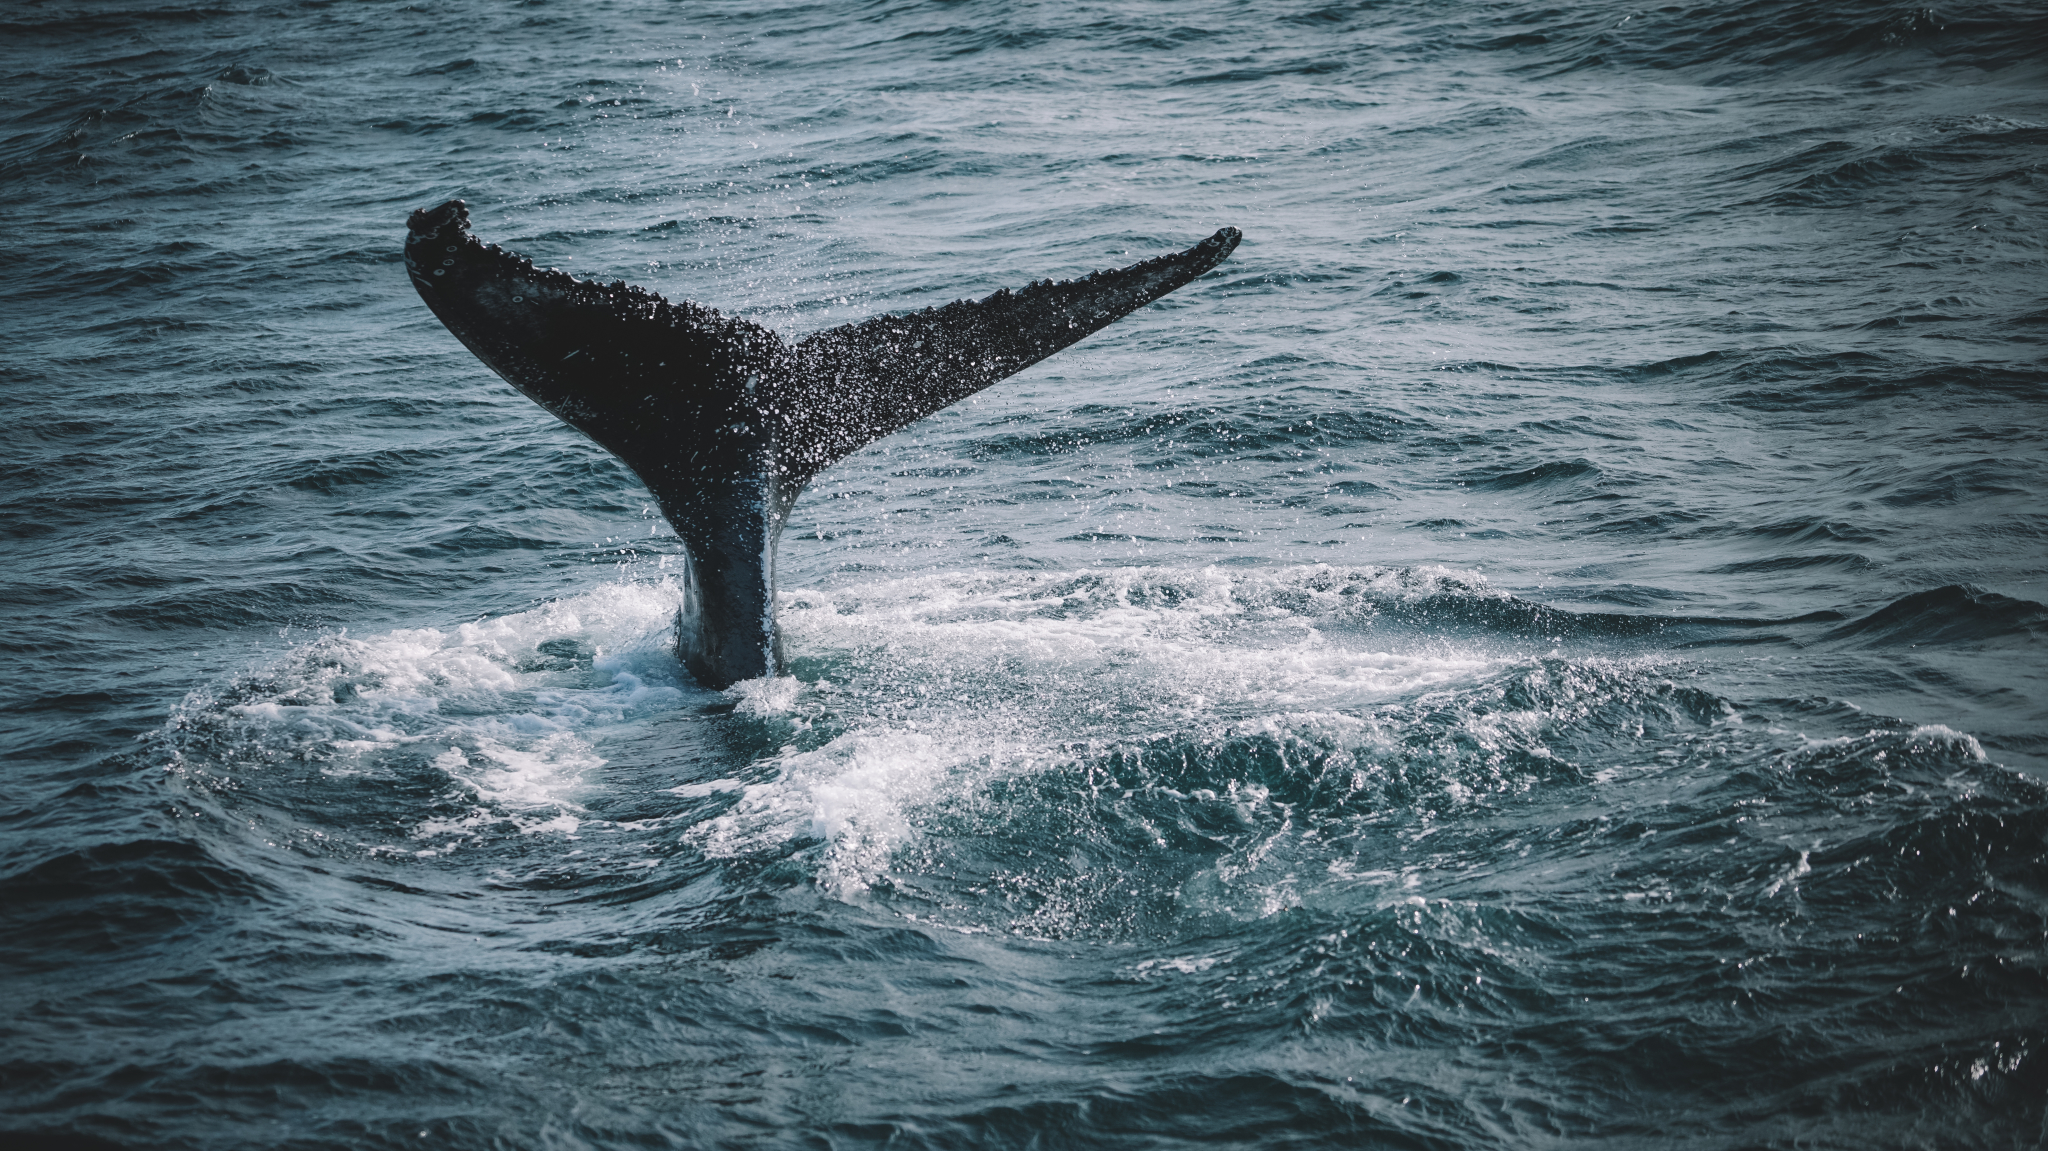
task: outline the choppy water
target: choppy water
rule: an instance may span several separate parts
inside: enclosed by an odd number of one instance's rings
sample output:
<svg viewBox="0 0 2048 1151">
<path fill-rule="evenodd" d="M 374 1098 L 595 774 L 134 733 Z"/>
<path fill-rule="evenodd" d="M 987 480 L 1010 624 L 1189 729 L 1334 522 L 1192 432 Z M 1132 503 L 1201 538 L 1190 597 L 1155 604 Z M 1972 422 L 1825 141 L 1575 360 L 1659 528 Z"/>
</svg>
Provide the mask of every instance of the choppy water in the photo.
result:
<svg viewBox="0 0 2048 1151">
<path fill-rule="evenodd" d="M 189 7 L 21 1 L 0 22 L 9 116 L 0 140 L 2 426 L 0 1109 L 16 1146 L 249 1148 L 778 1146 L 2037 1147 L 2048 1134 L 2048 663 L 2043 663 L 2048 20 L 2035 5 L 1142 4 L 242 3 Z M 1216 273 L 1020 377 L 829 469 L 800 504 L 780 555 L 791 679 L 702 692 L 670 652 L 678 546 L 628 471 L 492 377 L 419 305 L 398 261 L 405 213 L 460 195 L 481 235 L 570 270 L 728 308 L 793 334 L 1152 256 L 1234 223 L 1247 241 Z"/>
</svg>

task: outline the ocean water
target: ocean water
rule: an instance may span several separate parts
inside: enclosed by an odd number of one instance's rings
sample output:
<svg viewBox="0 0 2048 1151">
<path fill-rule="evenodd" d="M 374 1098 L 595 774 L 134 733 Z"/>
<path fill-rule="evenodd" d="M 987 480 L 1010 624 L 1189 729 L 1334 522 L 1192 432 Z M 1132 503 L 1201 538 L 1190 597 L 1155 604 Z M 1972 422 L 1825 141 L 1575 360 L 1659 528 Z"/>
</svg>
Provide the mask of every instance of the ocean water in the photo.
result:
<svg viewBox="0 0 2048 1151">
<path fill-rule="evenodd" d="M 55 1148 L 1248 1147 L 2034 1148 L 2048 1141 L 2048 450 L 2048 17 L 2038 5 L 1360 3 L 738 3 L 228 0 L 201 6 L 17 0 L 0 13 L 0 305 L 0 598 L 0 1128 L 10 1146 Z M 790 677 L 702 691 L 673 655 L 681 549 L 630 472 L 491 375 L 421 306 L 399 262 L 406 213 L 459 195 L 483 236 L 555 266 L 740 313 L 789 335 L 1135 261 L 1238 225 L 1246 241 L 1217 271 L 1026 373 L 829 468 L 797 506 L 779 558 Z"/>
</svg>

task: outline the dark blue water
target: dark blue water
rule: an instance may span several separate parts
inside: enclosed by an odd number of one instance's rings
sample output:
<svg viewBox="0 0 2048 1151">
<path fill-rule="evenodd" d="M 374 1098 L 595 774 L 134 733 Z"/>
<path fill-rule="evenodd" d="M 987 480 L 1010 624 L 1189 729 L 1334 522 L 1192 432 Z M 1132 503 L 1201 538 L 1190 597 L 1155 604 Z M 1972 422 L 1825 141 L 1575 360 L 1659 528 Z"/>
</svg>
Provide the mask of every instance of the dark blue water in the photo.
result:
<svg viewBox="0 0 2048 1151">
<path fill-rule="evenodd" d="M 2038 6 L 1342 4 L 244 2 L 192 7 L 16 0 L 0 22 L 0 388 L 0 780 L 0 1125 L 15 1146 L 171 1148 L 1120 1147 L 2036 1147 L 2048 1139 L 2048 449 L 2048 19 Z M 680 548 L 629 471 L 490 375 L 418 302 L 398 257 L 407 212 L 463 196 L 481 236 L 565 269 L 739 312 L 789 334 L 1141 260 L 1236 224 L 1247 240 L 1218 271 L 1006 384 L 833 466 L 798 504 L 779 565 L 792 678 L 701 691 L 672 654 Z"/>
</svg>

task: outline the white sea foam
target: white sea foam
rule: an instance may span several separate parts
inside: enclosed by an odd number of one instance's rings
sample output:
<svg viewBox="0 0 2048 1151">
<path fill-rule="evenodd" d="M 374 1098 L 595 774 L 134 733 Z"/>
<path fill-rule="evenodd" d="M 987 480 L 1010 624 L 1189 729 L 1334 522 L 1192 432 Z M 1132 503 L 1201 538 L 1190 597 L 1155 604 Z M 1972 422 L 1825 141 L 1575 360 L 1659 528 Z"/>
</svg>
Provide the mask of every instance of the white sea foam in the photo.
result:
<svg viewBox="0 0 2048 1151">
<path fill-rule="evenodd" d="M 1325 625 L 1373 611 L 1361 586 L 1388 596 L 1438 593 L 1461 582 L 1449 573 L 1368 572 L 1335 579 L 1321 567 L 1242 576 L 1207 570 L 1130 569 L 1074 573 L 958 573 L 917 577 L 786 595 L 781 612 L 790 648 L 835 668 L 820 693 L 857 728 L 813 750 L 779 752 L 770 779 L 748 786 L 737 804 L 684 837 L 706 853 L 721 858 L 773 851 L 799 837 L 821 841 L 815 879 L 841 896 L 866 891 L 886 874 L 897 853 L 917 839 L 921 812 L 970 801 L 995 778 L 1072 758 L 1074 746 L 1200 727 L 1217 737 L 1332 738 L 1363 751 L 1384 741 L 1377 728 L 1346 713 L 1476 681 L 1504 664 L 1497 656 L 1454 650 L 1401 651 L 1326 632 Z M 781 678 L 737 684 L 738 714 L 763 718 L 804 712 L 797 682 Z"/>
<path fill-rule="evenodd" d="M 821 886 L 844 898 L 866 890 L 886 872 L 896 851 L 916 835 L 911 810 L 958 791 L 962 785 L 985 778 L 992 748 L 987 741 L 972 738 L 948 740 L 921 733 L 883 731 L 846 734 L 813 751 L 781 753 L 773 779 L 746 787 L 739 802 L 718 817 L 691 828 L 684 838 L 712 857 L 731 857 L 772 850 L 797 837 L 823 841 L 824 847 L 815 878 Z"/>
<path fill-rule="evenodd" d="M 1987 762 L 1987 756 L 1980 741 L 1975 737 L 1940 724 L 1917 726 L 1907 734 L 1907 745 L 1930 746 L 1946 745 L 1961 751 L 1969 759 L 1976 762 Z"/>
<path fill-rule="evenodd" d="M 1177 720 L 1319 706 L 1354 706 L 1466 681 L 1501 666 L 1501 657 L 1466 650 L 1395 648 L 1347 626 L 1371 617 L 1379 601 L 1472 586 L 1445 572 L 1413 573 L 1376 569 L 1339 573 L 1321 567 L 1232 575 L 1212 567 L 1196 570 L 1136 568 L 1074 573 L 943 574 L 787 596 L 783 616 L 792 647 L 847 651 L 867 677 L 918 680 L 923 694 L 950 691 L 970 698 L 983 688 L 1006 701 L 1035 698 L 1058 711 L 1053 699 L 1087 700 L 1102 715 L 1136 709 Z"/>
<path fill-rule="evenodd" d="M 1229 963 L 1228 957 L 1216 955 L 1161 958 L 1145 960 L 1136 964 L 1129 969 L 1140 980 L 1150 979 L 1153 974 L 1163 974 L 1170 972 L 1186 975 L 1200 974 L 1206 972 L 1220 963 Z"/>
<path fill-rule="evenodd" d="M 592 747 L 598 735 L 647 714 L 673 710 L 689 691 L 676 666 L 666 637 L 681 593 L 673 584 L 620 582 L 523 611 L 446 628 L 401 629 L 367 637 L 333 634 L 296 647 L 284 659 L 219 694 L 188 700 L 181 722 L 189 726 L 209 714 L 228 723 L 242 744 L 273 754 L 280 744 L 330 777 L 382 776 L 407 763 L 426 762 L 470 801 L 466 813 L 425 818 L 412 829 L 413 838 L 437 841 L 504 824 L 529 833 L 576 834 L 584 820 L 577 796 L 592 771 L 606 762 Z"/>
<path fill-rule="evenodd" d="M 753 718 L 769 718 L 789 711 L 803 685 L 797 678 L 786 676 L 771 676 L 742 681 L 727 689 L 727 695 L 737 701 L 735 713 Z"/>
<path fill-rule="evenodd" d="M 1457 572 L 1306 567 L 1250 573 L 1152 568 L 1094 572 L 931 575 L 787 594 L 782 609 L 789 649 L 829 675 L 810 684 L 788 676 L 745 681 L 726 692 L 738 720 L 804 729 L 823 721 L 822 746 L 786 746 L 748 777 L 684 783 L 668 791 L 687 800 L 739 793 L 729 808 L 681 833 L 685 841 L 715 858 L 779 852 L 794 840 L 816 841 L 812 876 L 825 889 L 849 898 L 882 882 L 927 815 L 971 805 L 993 782 L 1159 735 L 1217 744 L 1252 741 L 1313 764 L 1339 793 L 1388 788 L 1453 804 L 1473 789 L 1509 786 L 1473 764 L 1513 747 L 1541 756 L 1542 707 L 1467 709 L 1458 700 L 1514 661 L 1441 643 L 1398 645 L 1366 626 L 1383 607 L 1407 597 L 1496 594 Z M 423 819 L 413 831 L 430 851 L 494 828 L 572 836 L 589 833 L 581 796 L 603 762 L 597 741 L 676 708 L 692 692 L 668 641 L 679 590 L 664 582 L 611 584 L 529 610 L 444 629 L 404 629 L 366 638 L 333 636 L 305 645 L 231 706 L 244 725 L 297 746 L 331 775 L 389 773 L 405 762 L 428 763 L 468 800 L 462 812 Z M 1242 888 L 1261 885 L 1274 909 L 1298 900 L 1291 879 L 1257 852 L 1220 861 L 1218 879 Z M 1421 708 L 1462 715 L 1461 743 L 1438 752 L 1403 744 L 1406 720 L 1385 710 Z"/>
</svg>

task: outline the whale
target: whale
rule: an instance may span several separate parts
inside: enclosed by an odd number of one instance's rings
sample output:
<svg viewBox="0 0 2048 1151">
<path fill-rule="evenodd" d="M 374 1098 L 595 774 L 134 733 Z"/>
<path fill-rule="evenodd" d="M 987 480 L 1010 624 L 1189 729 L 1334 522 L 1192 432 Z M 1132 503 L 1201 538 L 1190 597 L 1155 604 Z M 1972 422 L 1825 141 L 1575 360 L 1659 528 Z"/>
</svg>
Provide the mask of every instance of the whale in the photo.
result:
<svg viewBox="0 0 2048 1151">
<path fill-rule="evenodd" d="M 790 341 L 762 325 L 618 281 L 607 284 L 548 268 L 472 235 L 467 203 L 455 199 L 409 215 L 403 263 L 420 297 L 456 338 L 507 383 L 614 455 L 641 480 L 684 547 L 684 603 L 678 614 L 676 654 L 700 686 L 720 691 L 740 681 L 783 674 L 784 653 L 775 613 L 775 563 L 782 528 L 804 487 L 831 463 L 1044 359 L 1208 272 L 1235 250 L 1242 234 L 1229 226 L 1185 250 L 1067 281 L 1045 280 L 918 312 L 885 314 Z"/>
</svg>

